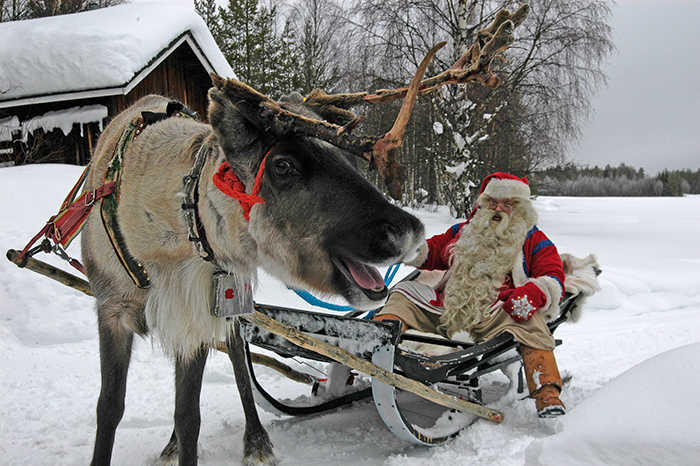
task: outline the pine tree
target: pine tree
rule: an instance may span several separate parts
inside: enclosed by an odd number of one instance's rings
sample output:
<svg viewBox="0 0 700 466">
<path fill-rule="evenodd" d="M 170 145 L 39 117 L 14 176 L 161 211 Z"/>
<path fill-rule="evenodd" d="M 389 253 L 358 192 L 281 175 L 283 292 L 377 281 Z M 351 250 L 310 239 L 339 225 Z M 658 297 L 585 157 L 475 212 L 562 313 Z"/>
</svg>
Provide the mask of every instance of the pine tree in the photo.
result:
<svg viewBox="0 0 700 466">
<path fill-rule="evenodd" d="M 194 0 L 194 7 L 197 12 L 202 18 L 217 42 L 218 42 L 219 26 L 219 16 L 217 10 L 217 5 L 216 0 Z"/>
<path fill-rule="evenodd" d="M 278 11 L 276 6 L 260 7 L 258 0 L 229 0 L 227 7 L 219 7 L 214 24 L 209 27 L 221 50 L 239 79 L 262 93 L 274 98 L 300 89 L 301 75 L 295 52 L 296 48 L 295 39 L 290 28 L 286 25 L 281 33 L 277 33 Z M 206 3 L 198 9 L 201 16 L 208 15 L 212 17 L 205 5 L 215 0 L 197 0 Z"/>
<path fill-rule="evenodd" d="M 229 0 L 227 7 L 219 7 L 220 33 L 218 39 L 219 46 L 238 78 L 240 80 L 254 86 L 255 83 L 251 80 L 251 71 L 254 66 L 253 52 L 255 44 L 255 19 L 257 15 L 258 0 Z"/>
</svg>

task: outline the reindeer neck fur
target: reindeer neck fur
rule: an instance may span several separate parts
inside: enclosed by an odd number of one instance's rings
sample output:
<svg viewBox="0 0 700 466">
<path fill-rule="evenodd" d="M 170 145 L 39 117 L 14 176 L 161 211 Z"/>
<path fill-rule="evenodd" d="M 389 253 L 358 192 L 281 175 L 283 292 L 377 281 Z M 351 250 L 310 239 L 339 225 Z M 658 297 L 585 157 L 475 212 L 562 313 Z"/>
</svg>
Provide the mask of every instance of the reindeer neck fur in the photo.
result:
<svg viewBox="0 0 700 466">
<path fill-rule="evenodd" d="M 256 242 L 248 232 L 248 225 L 238 204 L 232 202 L 214 186 L 211 178 L 226 158 L 210 133 L 201 144 L 212 148 L 200 174 L 198 210 L 204 233 L 215 257 L 215 262 L 209 262 L 202 259 L 193 243 L 187 239 L 186 247 L 190 249 L 189 254 L 176 265 L 167 260 L 148 262 L 147 266 L 153 282 L 145 307 L 146 321 L 167 353 L 186 359 L 195 353 L 202 345 L 214 347 L 229 335 L 232 324 L 223 319 L 211 315 L 212 301 L 212 276 L 219 268 L 235 276 L 242 282 L 256 283 L 257 277 L 258 256 Z M 193 164 L 197 149 L 194 145 L 188 151 L 188 157 Z M 183 193 L 178 193 L 176 201 L 181 202 Z"/>
</svg>

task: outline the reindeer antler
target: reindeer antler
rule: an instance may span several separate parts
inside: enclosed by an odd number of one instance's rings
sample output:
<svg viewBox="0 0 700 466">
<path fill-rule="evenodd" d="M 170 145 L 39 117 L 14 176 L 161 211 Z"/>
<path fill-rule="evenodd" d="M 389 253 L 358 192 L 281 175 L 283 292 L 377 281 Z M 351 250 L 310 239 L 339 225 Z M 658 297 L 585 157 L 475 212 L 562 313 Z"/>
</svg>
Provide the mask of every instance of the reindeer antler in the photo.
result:
<svg viewBox="0 0 700 466">
<path fill-rule="evenodd" d="M 361 157 L 364 152 L 372 152 L 372 148 L 379 138 L 378 136 L 371 136 L 357 137 L 349 132 L 360 121 L 355 118 L 347 126 L 340 126 L 326 121 L 309 118 L 282 108 L 278 103 L 243 83 L 234 79 L 224 79 L 212 73 L 212 80 L 216 88 L 229 98 L 240 112 L 259 129 L 273 134 L 280 137 L 295 133 L 315 137 L 347 150 L 352 153 Z"/>
<path fill-rule="evenodd" d="M 423 80 L 420 86 L 419 95 L 427 94 L 446 84 L 464 84 L 475 81 L 491 88 L 497 88 L 501 81 L 490 73 L 489 67 L 493 59 L 502 51 L 509 47 L 513 40 L 513 32 L 528 16 L 530 8 L 528 4 L 524 4 L 514 14 L 504 9 L 498 12 L 492 24 L 488 27 L 477 32 L 477 41 L 446 71 L 433 77 Z M 327 115 L 334 114 L 338 117 L 353 115 L 346 109 L 365 103 L 378 103 L 400 99 L 406 95 L 408 87 L 396 89 L 381 89 L 372 94 L 366 92 L 358 93 L 329 95 L 319 89 L 312 91 L 305 99 L 305 105 L 315 109 L 321 109 Z"/>
<path fill-rule="evenodd" d="M 489 67 L 493 59 L 513 42 L 513 29 L 524 21 L 529 11 L 529 5 L 523 5 L 514 15 L 505 10 L 500 10 L 491 26 L 478 32 L 476 43 L 449 69 L 434 77 L 422 80 L 423 75 L 431 59 L 445 43 L 440 43 L 431 49 L 421 63 L 410 85 L 406 88 L 378 91 L 374 94 L 362 93 L 329 95 L 317 88 L 305 98 L 304 104 L 314 110 L 323 118 L 341 125 L 305 117 L 282 108 L 279 104 L 248 86 L 234 79 L 225 80 L 214 74 L 212 78 L 214 85 L 230 99 L 241 113 L 259 128 L 281 137 L 290 134 L 300 134 L 324 140 L 357 156 L 368 160 L 377 168 L 393 198 L 400 199 L 402 185 L 405 180 L 405 169 L 395 158 L 395 152 L 404 140 L 404 130 L 418 95 L 431 92 L 448 83 L 463 84 L 476 81 L 487 87 L 496 88 L 501 80 L 490 72 Z M 350 133 L 362 119 L 347 109 L 362 103 L 378 103 L 399 99 L 404 97 L 404 103 L 391 130 L 383 136 L 355 136 Z"/>
<path fill-rule="evenodd" d="M 382 137 L 373 147 L 371 156 L 369 160 L 374 163 L 382 177 L 392 198 L 400 200 L 402 184 L 405 180 L 405 168 L 395 159 L 395 152 L 402 145 L 404 138 L 404 131 L 417 98 L 423 76 L 430 62 L 434 56 L 447 42 L 441 42 L 431 49 L 420 64 L 408 89 L 401 109 L 391 130 Z"/>
<path fill-rule="evenodd" d="M 429 63 L 440 48 L 444 46 L 445 42 L 437 45 L 430 50 L 419 67 L 404 100 L 403 105 L 391 130 L 383 136 L 355 136 L 350 132 L 361 121 L 362 117 L 356 117 L 342 127 L 322 120 L 311 119 L 284 109 L 278 103 L 245 84 L 233 79 L 224 80 L 212 73 L 212 80 L 215 86 L 234 103 L 239 111 L 258 128 L 281 137 L 294 133 L 315 137 L 331 143 L 373 163 L 384 180 L 391 196 L 395 199 L 400 199 L 402 182 L 406 179 L 404 169 L 396 160 L 394 154 L 397 148 L 403 143 L 404 131 L 417 96 L 421 80 Z"/>
</svg>

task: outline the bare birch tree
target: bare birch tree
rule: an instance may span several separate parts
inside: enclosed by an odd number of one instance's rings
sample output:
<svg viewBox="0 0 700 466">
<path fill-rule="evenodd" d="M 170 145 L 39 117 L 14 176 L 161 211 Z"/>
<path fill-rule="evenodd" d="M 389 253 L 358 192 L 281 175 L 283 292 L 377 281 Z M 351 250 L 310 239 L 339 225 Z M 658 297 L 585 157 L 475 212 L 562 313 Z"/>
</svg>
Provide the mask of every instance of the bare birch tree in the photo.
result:
<svg viewBox="0 0 700 466">
<path fill-rule="evenodd" d="M 424 152 L 435 152 L 433 159 L 427 160 L 419 154 L 406 154 L 408 170 L 420 170 L 420 184 L 431 177 L 431 169 L 436 173 L 435 185 L 427 184 L 428 192 L 436 188 L 441 202 L 448 201 L 448 192 L 454 196 L 457 213 L 465 214 L 470 202 L 470 194 L 483 176 L 492 171 L 509 171 L 519 175 L 527 175 L 537 168 L 562 160 L 567 146 L 580 137 L 580 125 L 590 112 L 590 98 L 606 79 L 599 66 L 613 49 L 609 19 L 612 0 L 532 0 L 530 16 L 516 32 L 516 41 L 504 55 L 504 60 L 492 66 L 502 81 L 500 88 L 494 90 L 472 85 L 462 88 L 444 88 L 440 97 L 430 99 L 426 112 L 435 116 L 431 128 L 440 128 L 439 132 L 433 131 L 420 145 Z M 478 31 L 489 25 L 501 7 L 514 11 L 523 3 L 503 0 L 358 0 L 356 7 L 363 17 L 354 23 L 365 33 L 364 45 L 375 51 L 378 72 L 394 80 L 406 80 L 426 50 L 440 40 L 451 39 L 451 50 L 435 58 L 434 71 L 444 71 L 473 42 Z"/>
<path fill-rule="evenodd" d="M 347 43 L 345 34 L 349 33 L 342 9 L 334 0 L 299 0 L 294 3 L 289 20 L 295 35 L 298 54 L 301 60 L 303 79 L 302 92 L 306 94 L 316 88 L 332 91 L 336 90 L 338 84 L 343 77 L 343 62 L 346 58 Z"/>
</svg>

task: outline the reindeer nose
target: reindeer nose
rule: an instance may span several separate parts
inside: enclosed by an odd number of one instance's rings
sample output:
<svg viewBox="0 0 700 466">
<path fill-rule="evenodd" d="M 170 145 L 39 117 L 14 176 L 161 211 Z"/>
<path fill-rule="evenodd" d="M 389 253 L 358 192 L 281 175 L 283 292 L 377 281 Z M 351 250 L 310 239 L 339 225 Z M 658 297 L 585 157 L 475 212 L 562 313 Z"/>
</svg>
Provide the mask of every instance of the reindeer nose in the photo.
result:
<svg viewBox="0 0 700 466">
<path fill-rule="evenodd" d="M 422 223 L 415 217 L 408 215 L 403 215 L 384 220 L 377 223 L 370 229 L 372 238 L 369 242 L 372 246 L 372 252 L 376 257 L 380 257 L 384 260 L 402 257 L 406 252 L 404 249 L 418 240 L 422 239 L 424 230 Z"/>
<path fill-rule="evenodd" d="M 403 242 L 399 239 L 401 235 L 399 229 L 396 225 L 388 221 L 385 221 L 375 226 L 373 233 L 374 239 L 373 243 L 377 246 L 377 254 L 385 257 L 401 255 L 401 245 Z"/>
</svg>

